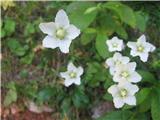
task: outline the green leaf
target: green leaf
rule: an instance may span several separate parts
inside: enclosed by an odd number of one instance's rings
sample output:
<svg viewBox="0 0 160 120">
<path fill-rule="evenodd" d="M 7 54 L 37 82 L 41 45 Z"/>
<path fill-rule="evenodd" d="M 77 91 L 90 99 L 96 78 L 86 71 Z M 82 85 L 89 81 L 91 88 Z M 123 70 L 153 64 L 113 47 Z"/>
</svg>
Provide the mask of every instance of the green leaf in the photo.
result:
<svg viewBox="0 0 160 120">
<path fill-rule="evenodd" d="M 95 35 L 96 34 L 91 33 L 89 34 L 83 33 L 81 37 L 81 41 L 82 45 L 86 45 L 92 41 L 94 39 Z"/>
<path fill-rule="evenodd" d="M 87 14 L 85 14 L 85 12 L 88 8 L 92 7 L 96 6 L 94 5 L 97 5 L 92 2 L 72 2 L 67 8 L 67 13 L 69 13 L 69 16 L 71 23 L 78 27 L 78 28 L 82 30 L 86 28 L 92 23 L 96 16 L 97 12 L 96 10 L 93 11 Z"/>
<path fill-rule="evenodd" d="M 4 29 L 6 33 L 8 36 L 12 34 L 15 30 L 16 23 L 15 22 L 15 21 L 9 18 L 7 18 L 4 23 Z"/>
<path fill-rule="evenodd" d="M 40 91 L 38 94 L 37 99 L 40 101 L 44 102 L 50 100 L 48 99 L 52 99 L 51 98 L 54 94 L 54 90 L 52 88 L 46 87 L 48 88 L 44 88 L 41 90 Z"/>
<path fill-rule="evenodd" d="M 128 37 L 128 35 L 125 29 L 123 29 L 125 28 L 120 25 L 117 25 L 116 33 L 121 37 L 125 39 L 129 38 Z"/>
<path fill-rule="evenodd" d="M 18 56 L 22 56 L 27 52 L 25 51 L 29 48 L 26 48 L 20 45 L 22 44 L 18 43 L 20 42 L 15 39 L 11 39 L 7 41 L 7 46 L 10 48 L 11 52 Z"/>
<path fill-rule="evenodd" d="M 111 95 L 112 94 L 110 94 L 107 92 L 106 92 L 103 97 L 103 99 L 110 101 L 114 100 L 113 99 Z"/>
<path fill-rule="evenodd" d="M 155 120 L 159 120 L 160 118 L 160 95 L 157 91 L 159 91 L 159 88 L 156 89 L 158 90 L 154 92 L 152 99 L 151 106 L 151 111 L 152 119 Z"/>
<path fill-rule="evenodd" d="M 4 102 L 4 106 L 6 107 L 10 105 L 11 103 L 16 102 L 17 98 L 17 95 L 16 86 L 14 82 L 9 82 L 11 83 L 8 83 L 6 87 L 9 89 L 5 97 Z"/>
<path fill-rule="evenodd" d="M 26 27 L 25 26 L 25 31 L 24 32 L 25 36 L 29 35 L 35 32 L 35 28 L 33 24 L 32 23 L 28 23 Z"/>
<path fill-rule="evenodd" d="M 135 11 L 136 22 L 136 26 L 140 31 L 144 32 L 146 28 L 146 25 L 148 20 L 148 16 L 140 11 L 136 12 Z"/>
<path fill-rule="evenodd" d="M 127 24 L 134 28 L 136 25 L 136 21 L 134 13 L 132 9 L 126 5 L 123 4 L 119 2 L 108 2 L 104 4 L 104 7 L 115 12 L 115 13 L 119 15 L 120 19 Z"/>
<path fill-rule="evenodd" d="M 108 113 L 105 115 L 97 119 L 98 120 L 130 120 L 128 119 L 132 116 L 132 112 L 128 111 L 115 111 Z"/>
<path fill-rule="evenodd" d="M 74 105 L 79 108 L 81 107 L 85 107 L 89 102 L 89 100 L 88 96 L 86 96 L 83 90 L 77 89 L 74 91 L 73 97 L 72 95 L 72 100 Z"/>
<path fill-rule="evenodd" d="M 137 105 L 142 104 L 140 103 L 144 102 L 145 99 L 150 99 L 150 95 L 149 97 L 151 90 L 150 88 L 144 88 L 142 89 L 141 90 L 141 91 L 137 93 Z"/>
<path fill-rule="evenodd" d="M 107 38 L 108 39 L 106 35 L 104 34 L 100 34 L 100 32 L 97 36 L 96 41 L 96 45 L 95 43 L 96 47 L 96 48 L 100 56 L 104 58 L 104 59 L 110 56 L 110 54 L 107 47 L 106 42 Z"/>
<path fill-rule="evenodd" d="M 155 76 L 150 72 L 142 70 L 137 70 L 137 71 L 142 77 L 142 81 L 140 82 L 146 82 L 153 83 L 157 82 Z"/>
<path fill-rule="evenodd" d="M 34 55 L 33 51 L 32 53 L 30 53 L 26 55 L 22 58 L 20 59 L 21 63 L 26 64 L 31 64 L 33 60 L 34 56 Z"/>
</svg>

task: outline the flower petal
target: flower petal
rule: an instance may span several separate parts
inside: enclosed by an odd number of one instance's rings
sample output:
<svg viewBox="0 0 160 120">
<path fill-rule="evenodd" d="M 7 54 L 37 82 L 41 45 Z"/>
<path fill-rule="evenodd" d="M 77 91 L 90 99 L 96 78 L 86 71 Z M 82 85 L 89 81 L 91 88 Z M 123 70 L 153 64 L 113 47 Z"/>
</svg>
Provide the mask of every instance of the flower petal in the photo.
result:
<svg viewBox="0 0 160 120">
<path fill-rule="evenodd" d="M 68 72 L 60 72 L 60 76 L 63 78 L 67 78 L 68 76 Z"/>
<path fill-rule="evenodd" d="M 76 68 L 72 62 L 69 62 L 68 67 L 67 65 L 67 70 L 70 71 L 75 71 Z"/>
<path fill-rule="evenodd" d="M 127 64 L 127 69 L 132 72 L 135 71 L 136 67 L 136 62 L 131 62 Z"/>
<path fill-rule="evenodd" d="M 69 20 L 67 15 L 65 11 L 63 10 L 59 10 L 56 15 L 55 19 L 55 23 L 62 27 L 70 25 L 69 24 Z"/>
<path fill-rule="evenodd" d="M 130 79 L 129 77 L 130 82 L 136 83 L 140 81 L 141 81 L 142 77 L 136 72 L 133 72 L 130 77 Z"/>
<path fill-rule="evenodd" d="M 39 27 L 43 33 L 47 34 L 51 36 L 52 36 L 56 30 L 56 26 L 54 22 L 49 22 L 47 23 L 41 23 L 40 22 Z"/>
<path fill-rule="evenodd" d="M 138 42 L 143 43 L 145 43 L 146 42 L 146 38 L 144 34 L 142 35 L 138 38 Z"/>
<path fill-rule="evenodd" d="M 114 66 L 114 62 L 113 58 L 108 58 L 105 63 L 106 63 L 106 65 L 110 66 L 108 67 Z"/>
<path fill-rule="evenodd" d="M 129 96 L 123 99 L 123 101 L 129 105 L 136 105 L 136 97 L 134 96 Z"/>
<path fill-rule="evenodd" d="M 52 48 L 53 49 L 57 47 L 58 47 L 59 44 L 58 39 L 57 41 L 54 37 L 50 36 L 46 36 L 42 42 L 42 46 L 48 48 Z"/>
<path fill-rule="evenodd" d="M 128 42 L 127 45 L 129 48 L 136 50 L 136 42 Z"/>
<path fill-rule="evenodd" d="M 67 35 L 69 39 L 75 39 L 78 35 L 79 37 L 80 31 L 77 27 L 73 26 L 75 25 L 70 25 L 67 29 L 68 35 Z"/>
<path fill-rule="evenodd" d="M 61 40 L 59 46 L 59 47 L 61 51 L 61 52 L 65 53 L 69 53 L 69 48 L 72 41 L 70 40 Z"/>
<path fill-rule="evenodd" d="M 149 54 L 148 56 L 148 53 L 143 53 L 139 55 L 141 60 L 144 62 L 147 62 Z"/>
<path fill-rule="evenodd" d="M 74 78 L 74 82 L 76 85 L 80 85 L 81 84 L 80 77 L 79 77 L 75 79 Z"/>
<path fill-rule="evenodd" d="M 77 71 L 77 73 L 79 76 L 82 75 L 84 71 L 82 67 L 80 66 L 79 66 L 76 71 Z"/>
<path fill-rule="evenodd" d="M 116 108 L 121 108 L 124 104 L 123 100 L 121 98 L 117 97 L 113 99 L 114 105 Z"/>
<path fill-rule="evenodd" d="M 120 83 L 119 86 L 121 86 L 125 88 L 125 90 L 126 88 L 129 93 L 130 96 L 131 94 L 131 96 L 135 94 L 137 92 L 138 92 L 139 89 L 137 85 L 132 84 L 128 82 L 124 83 Z"/>
<path fill-rule="evenodd" d="M 119 91 L 117 85 L 112 85 L 112 86 L 108 88 L 108 92 L 111 94 L 112 94 L 113 97 L 117 95 L 118 91 Z"/>
<path fill-rule="evenodd" d="M 70 79 L 65 79 L 64 84 L 67 88 L 68 87 L 72 84 L 73 84 L 74 81 Z"/>
</svg>

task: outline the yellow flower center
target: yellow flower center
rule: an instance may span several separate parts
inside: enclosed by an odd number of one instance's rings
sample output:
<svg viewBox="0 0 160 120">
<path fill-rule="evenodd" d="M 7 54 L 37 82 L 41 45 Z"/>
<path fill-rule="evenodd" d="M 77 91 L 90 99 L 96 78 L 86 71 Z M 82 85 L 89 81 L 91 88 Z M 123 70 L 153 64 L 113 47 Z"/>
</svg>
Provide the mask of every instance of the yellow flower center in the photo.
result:
<svg viewBox="0 0 160 120">
<path fill-rule="evenodd" d="M 120 92 L 120 96 L 122 97 L 126 97 L 127 95 L 127 90 L 125 89 L 121 89 Z"/>
<path fill-rule="evenodd" d="M 59 28 L 56 32 L 56 37 L 60 39 L 61 40 L 65 38 L 66 32 L 63 28 Z"/>
<path fill-rule="evenodd" d="M 122 62 L 118 60 L 114 63 L 117 65 L 120 65 Z"/>
<path fill-rule="evenodd" d="M 70 78 L 76 78 L 77 74 L 74 72 L 70 72 L 69 74 Z"/>
<path fill-rule="evenodd" d="M 121 74 L 122 77 L 127 78 L 129 75 L 130 74 L 126 71 L 123 71 Z"/>
<path fill-rule="evenodd" d="M 112 45 L 115 49 L 118 45 L 117 43 L 113 43 Z"/>
<path fill-rule="evenodd" d="M 139 52 L 143 52 L 144 51 L 144 47 L 142 45 L 138 45 L 140 46 L 137 46 L 137 51 Z"/>
</svg>

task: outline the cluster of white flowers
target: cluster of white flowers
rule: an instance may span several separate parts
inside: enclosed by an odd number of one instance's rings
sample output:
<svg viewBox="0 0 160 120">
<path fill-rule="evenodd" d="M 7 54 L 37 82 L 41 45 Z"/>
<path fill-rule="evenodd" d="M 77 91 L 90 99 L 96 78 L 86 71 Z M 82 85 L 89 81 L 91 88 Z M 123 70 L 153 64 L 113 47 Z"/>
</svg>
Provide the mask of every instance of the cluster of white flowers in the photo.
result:
<svg viewBox="0 0 160 120">
<path fill-rule="evenodd" d="M 116 52 L 113 56 L 112 58 L 108 58 L 105 63 L 109 66 L 110 72 L 110 73 L 113 77 L 113 81 L 117 83 L 117 84 L 111 86 L 108 90 L 109 93 L 112 94 L 115 107 L 118 108 L 122 107 L 125 103 L 131 105 L 136 105 L 136 101 L 135 94 L 139 89 L 136 84 L 135 86 L 133 83 L 137 83 L 141 80 L 141 76 L 135 71 L 136 67 L 136 63 L 134 62 L 130 62 L 130 61 L 129 57 L 123 56 L 119 53 L 117 53 L 121 51 L 125 48 L 123 41 L 117 37 L 113 37 L 111 40 L 107 40 L 106 43 L 110 52 Z M 78 28 L 73 25 L 69 23 L 69 20 L 67 15 L 64 10 L 59 10 L 55 18 L 55 22 L 41 23 L 39 26 L 42 32 L 46 34 L 47 34 L 42 43 L 43 47 L 55 49 L 54 48 L 60 47 L 61 52 L 65 53 L 69 53 L 69 48 L 72 41 L 74 39 L 79 36 L 80 32 Z M 147 40 L 143 34 L 138 40 L 137 42 L 129 42 L 128 41 L 127 46 L 132 49 L 130 54 L 133 56 L 139 56 L 142 61 L 145 62 L 147 61 L 149 52 L 153 52 L 155 50 L 155 46 L 145 41 Z M 60 72 L 60 76 L 65 79 L 64 80 L 64 84 L 67 88 L 68 87 L 73 84 L 80 85 L 81 83 L 81 74 L 82 76 L 84 70 L 81 66 L 77 67 L 71 62 L 70 62 L 67 67 L 67 71 L 65 72 Z"/>
<path fill-rule="evenodd" d="M 69 52 L 69 48 L 72 41 L 74 39 L 79 36 L 80 32 L 80 30 L 76 27 L 73 25 L 69 23 L 69 20 L 67 15 L 65 11 L 63 10 L 59 10 L 56 15 L 55 20 L 55 22 L 41 23 L 40 23 L 39 27 L 43 33 L 47 34 L 47 35 L 44 39 L 42 43 L 43 47 L 47 48 L 51 48 L 53 49 L 59 47 L 62 53 L 67 53 Z M 81 81 L 81 79 L 80 77 L 83 73 L 83 69 L 81 66 L 77 68 L 77 66 L 76 68 L 72 62 L 70 62 L 67 67 L 67 71 L 65 72 L 60 72 L 60 76 L 66 80 L 64 80 L 64 84 L 67 88 L 68 87 L 73 84 L 80 85 Z"/>
<path fill-rule="evenodd" d="M 110 73 L 113 77 L 113 81 L 117 83 L 119 83 L 109 87 L 108 92 L 112 95 L 113 99 L 114 105 L 116 108 L 122 108 L 125 103 L 129 105 L 136 105 L 136 101 L 135 94 L 139 90 L 138 86 L 133 84 L 138 82 L 143 78 L 135 71 L 136 67 L 136 63 L 134 62 L 130 62 L 130 61 L 129 57 L 125 56 L 122 56 L 120 53 L 116 52 L 115 52 L 113 56 L 113 57 L 107 59 L 105 63 L 109 68 Z M 129 47 L 133 50 L 131 50 L 131 55 L 134 56 L 140 56 L 140 59 L 144 62 L 146 62 L 148 58 L 148 52 L 152 52 L 156 49 L 155 48 L 152 44 L 146 42 L 145 36 L 143 34 L 138 40 L 137 42 L 128 42 L 127 45 Z M 106 43 L 110 52 L 117 51 L 121 51 L 124 47 L 123 40 L 118 39 L 117 37 L 113 37 L 111 40 L 107 40 Z"/>
</svg>

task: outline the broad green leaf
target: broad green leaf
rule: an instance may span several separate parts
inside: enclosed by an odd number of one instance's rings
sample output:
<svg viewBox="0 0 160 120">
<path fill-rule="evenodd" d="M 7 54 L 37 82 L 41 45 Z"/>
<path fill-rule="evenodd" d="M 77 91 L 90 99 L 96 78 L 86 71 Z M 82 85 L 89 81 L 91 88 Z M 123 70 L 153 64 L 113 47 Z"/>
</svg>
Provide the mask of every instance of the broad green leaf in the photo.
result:
<svg viewBox="0 0 160 120">
<path fill-rule="evenodd" d="M 135 12 L 136 22 L 136 26 L 140 31 L 144 32 L 146 28 L 146 25 L 148 20 L 148 16 L 143 13 L 139 11 L 137 12 Z"/>
<path fill-rule="evenodd" d="M 159 92 L 156 92 L 159 91 L 159 88 L 156 89 L 158 90 L 154 92 L 153 95 L 151 105 L 151 109 L 152 119 L 155 120 L 159 120 L 160 118 L 160 96 Z"/>
<path fill-rule="evenodd" d="M 151 99 L 146 99 L 140 104 L 138 105 L 140 106 L 137 106 L 139 112 L 143 113 L 149 110 L 150 110 L 151 106 Z"/>
<path fill-rule="evenodd" d="M 128 37 L 128 35 L 124 27 L 120 25 L 117 25 L 116 32 L 119 36 L 125 39 L 129 38 Z"/>
<path fill-rule="evenodd" d="M 129 119 L 132 115 L 133 113 L 129 111 L 112 111 L 114 112 L 106 113 L 107 114 L 97 119 L 98 120 L 129 120 Z"/>
<path fill-rule="evenodd" d="M 8 36 L 12 34 L 15 30 L 16 23 L 15 22 L 15 21 L 9 18 L 6 18 L 4 22 L 4 29 L 6 33 Z"/>
<path fill-rule="evenodd" d="M 98 11 L 93 11 L 87 14 L 85 14 L 85 12 L 88 8 L 92 7 L 96 6 L 94 5 L 97 5 L 92 2 L 72 2 L 67 8 L 67 12 L 69 15 L 70 20 L 72 24 L 73 24 L 82 30 L 86 28 L 92 23 L 96 16 L 97 12 Z"/>
<path fill-rule="evenodd" d="M 115 12 L 117 13 L 115 14 L 118 14 L 121 20 L 127 24 L 134 28 L 136 25 L 136 21 L 134 13 L 132 9 L 128 6 L 119 2 L 108 2 L 104 4 L 104 7 Z"/>
<path fill-rule="evenodd" d="M 96 41 L 96 45 L 95 43 L 96 47 L 96 48 L 100 56 L 104 58 L 104 59 L 110 56 L 110 54 L 107 47 L 106 42 L 106 40 L 109 38 L 104 34 L 99 33 L 97 36 Z"/>
<path fill-rule="evenodd" d="M 145 99 L 149 99 L 150 98 L 149 94 L 150 96 L 151 89 L 149 88 L 144 88 L 140 90 L 137 94 L 137 105 L 142 104 L 140 103 L 144 102 Z"/>
<path fill-rule="evenodd" d="M 89 34 L 83 33 L 81 37 L 81 41 L 82 45 L 86 45 L 92 41 L 94 39 L 95 35 L 96 34 L 91 33 Z"/>
<path fill-rule="evenodd" d="M 156 82 L 156 79 L 154 75 L 150 72 L 142 70 L 137 70 L 137 71 L 142 77 L 142 81 L 140 82 L 147 82 L 152 83 Z"/>
<path fill-rule="evenodd" d="M 100 13 L 99 19 L 101 30 L 102 28 L 104 32 L 105 30 L 105 34 L 106 32 L 108 36 L 113 34 L 113 32 L 115 32 L 117 28 L 116 20 L 112 18 L 114 17 L 111 15 L 110 14 L 110 13 L 105 14 L 107 13 L 102 13 L 101 15 Z"/>
</svg>

